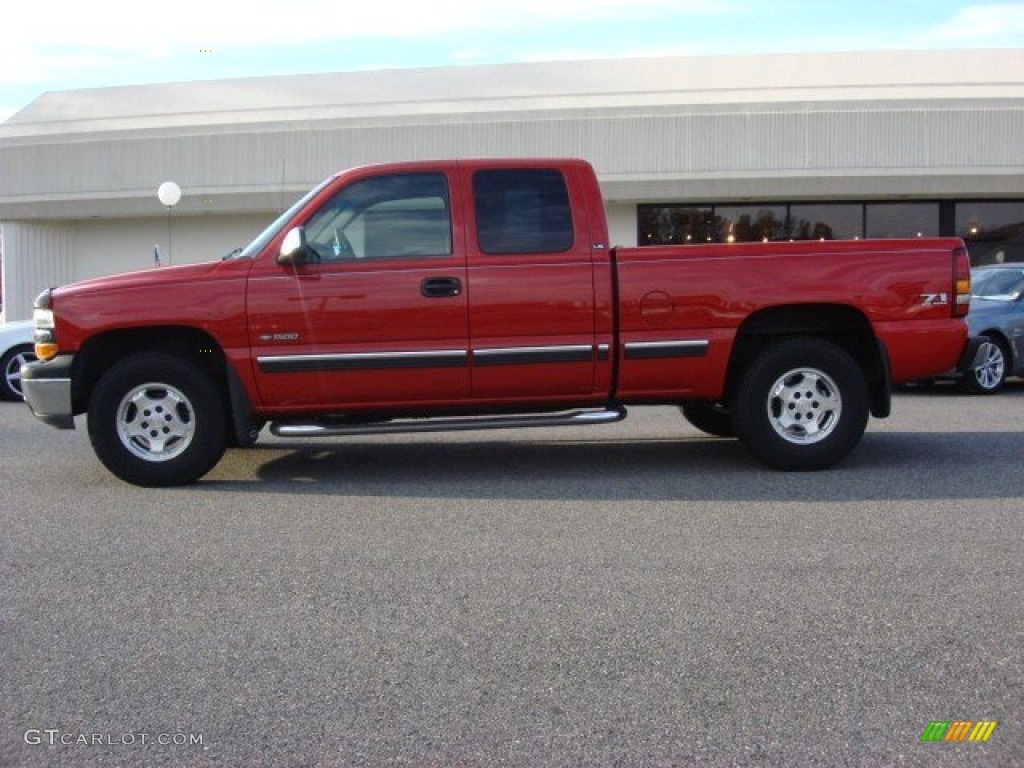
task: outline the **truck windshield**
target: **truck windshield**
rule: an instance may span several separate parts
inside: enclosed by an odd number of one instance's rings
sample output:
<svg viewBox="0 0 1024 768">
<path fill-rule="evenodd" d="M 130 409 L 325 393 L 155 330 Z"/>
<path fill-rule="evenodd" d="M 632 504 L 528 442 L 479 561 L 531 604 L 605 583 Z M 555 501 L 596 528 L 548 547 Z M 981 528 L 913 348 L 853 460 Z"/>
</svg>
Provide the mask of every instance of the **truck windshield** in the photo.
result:
<svg viewBox="0 0 1024 768">
<path fill-rule="evenodd" d="M 225 259 L 250 259 L 255 257 L 283 228 L 298 212 L 302 208 L 329 184 L 333 181 L 335 177 L 330 177 L 312 189 L 281 215 L 257 237 L 244 248 L 230 254 Z"/>
</svg>

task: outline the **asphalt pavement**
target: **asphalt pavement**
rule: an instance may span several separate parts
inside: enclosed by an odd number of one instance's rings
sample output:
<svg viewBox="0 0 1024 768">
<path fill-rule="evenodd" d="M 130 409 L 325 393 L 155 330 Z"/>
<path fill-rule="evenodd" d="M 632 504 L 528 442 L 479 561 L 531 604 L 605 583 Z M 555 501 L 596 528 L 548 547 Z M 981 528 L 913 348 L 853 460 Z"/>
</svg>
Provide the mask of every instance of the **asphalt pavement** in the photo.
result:
<svg viewBox="0 0 1024 768">
<path fill-rule="evenodd" d="M 821 473 L 776 473 L 754 463 L 734 441 L 702 437 L 672 408 L 635 409 L 617 426 L 297 442 L 264 436 L 254 449 L 231 451 L 205 480 L 186 489 L 146 490 L 122 484 L 100 466 L 83 429 L 62 433 L 36 422 L 21 403 L 0 405 L 0 766 L 320 766 L 1021 766 L 1024 751 L 1024 385 L 995 397 L 967 397 L 945 389 L 899 394 L 890 420 L 872 420 L 860 447 L 840 467 Z M 931 722 L 997 722 L 986 742 L 921 741 Z"/>
</svg>

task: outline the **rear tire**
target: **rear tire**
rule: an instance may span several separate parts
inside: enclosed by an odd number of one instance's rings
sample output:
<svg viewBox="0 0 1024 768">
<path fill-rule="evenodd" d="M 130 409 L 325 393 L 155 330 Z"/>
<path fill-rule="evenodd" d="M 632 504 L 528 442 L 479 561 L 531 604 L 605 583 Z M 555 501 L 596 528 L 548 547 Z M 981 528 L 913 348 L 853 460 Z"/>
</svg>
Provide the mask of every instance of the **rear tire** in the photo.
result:
<svg viewBox="0 0 1024 768">
<path fill-rule="evenodd" d="M 128 358 L 114 365 L 96 384 L 88 411 L 88 431 L 94 450 L 101 461 L 114 475 L 127 482 L 146 487 L 181 485 L 193 482 L 210 470 L 224 454 L 227 441 L 226 416 L 223 399 L 210 376 L 199 366 L 183 359 L 160 353 L 147 353 Z"/>
<path fill-rule="evenodd" d="M 845 457 L 858 443 L 866 427 L 869 413 L 869 389 L 863 372 L 850 355 L 834 344 L 815 338 L 798 338 L 776 343 L 763 352 L 750 366 L 739 385 L 732 411 L 737 434 L 747 449 L 767 465 L 785 471 L 819 470 L 831 467 Z"/>
</svg>

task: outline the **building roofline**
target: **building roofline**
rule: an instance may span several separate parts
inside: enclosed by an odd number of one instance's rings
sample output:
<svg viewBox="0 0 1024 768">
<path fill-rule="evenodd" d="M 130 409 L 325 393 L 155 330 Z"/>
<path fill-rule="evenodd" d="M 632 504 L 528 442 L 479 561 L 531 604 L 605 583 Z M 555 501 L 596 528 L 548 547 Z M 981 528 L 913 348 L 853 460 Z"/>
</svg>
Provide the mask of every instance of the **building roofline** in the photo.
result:
<svg viewBox="0 0 1024 768">
<path fill-rule="evenodd" d="M 0 143 L 60 137 L 70 140 L 82 134 L 179 130 L 222 127 L 242 131 L 268 124 L 488 113 L 624 109 L 787 102 L 919 100 L 1024 98 L 1024 51 L 1017 49 L 785 54 L 739 56 L 663 57 L 343 72 L 85 89 L 45 93 L 0 126 Z"/>
</svg>

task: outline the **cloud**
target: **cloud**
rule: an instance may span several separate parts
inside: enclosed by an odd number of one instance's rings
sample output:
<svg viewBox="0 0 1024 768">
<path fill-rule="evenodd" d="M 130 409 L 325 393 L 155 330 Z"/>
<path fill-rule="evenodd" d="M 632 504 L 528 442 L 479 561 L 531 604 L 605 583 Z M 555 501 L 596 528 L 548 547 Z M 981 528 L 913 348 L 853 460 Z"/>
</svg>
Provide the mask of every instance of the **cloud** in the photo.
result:
<svg viewBox="0 0 1024 768">
<path fill-rule="evenodd" d="M 977 47 L 987 45 L 997 45 L 1018 46 L 1024 43 L 1024 3 L 1003 3 L 970 6 L 958 10 L 948 21 L 923 30 L 914 37 L 920 42 L 949 44 L 958 47 Z"/>
<path fill-rule="evenodd" d="M 52 0 L 10 4 L 4 10 L 5 41 L 0 47 L 0 101 L 10 104 L 32 98 L 38 91 L 143 82 L 207 79 L 340 68 L 381 68 L 481 62 L 586 59 L 610 57 L 814 50 L 1021 46 L 1024 42 L 1024 1 L 966 4 L 943 21 L 938 3 L 890 26 L 873 23 L 866 6 L 839 4 L 819 13 L 811 0 L 783 4 L 786 10 L 772 9 L 749 0 L 385 0 L 375 3 L 346 3 L 335 0 L 181 0 L 151 4 L 136 0 Z"/>
<path fill-rule="evenodd" d="M 688 14 L 715 15 L 727 12 L 736 0 L 632 0 L 628 5 L 619 0 L 435 0 L 394 0 L 376 3 L 342 3 L 337 0 L 256 0 L 221 2 L 202 0 L 145 3 L 134 0 L 53 0 L 47 3 L 15 3 L 4 9 L 4 28 L 12 32 L 0 47 L 0 66 L 4 84 L 89 81 L 89 73 L 125 73 L 154 79 L 154 71 L 167 61 L 167 79 L 175 78 L 171 59 L 202 54 L 250 51 L 257 64 L 262 50 L 338 42 L 339 56 L 346 52 L 346 41 L 384 39 L 443 40 L 454 49 L 453 60 L 471 61 L 478 57 L 473 51 L 500 32 L 509 49 L 521 49 L 529 59 L 529 40 L 537 34 L 552 36 L 563 30 L 568 38 L 581 22 L 591 24 L 624 18 L 660 18 Z"/>
<path fill-rule="evenodd" d="M 373 36 L 392 37 L 420 36 L 502 25 L 517 27 L 582 19 L 619 16 L 623 13 L 654 13 L 659 9 L 676 14 L 682 11 L 718 13 L 725 3 L 708 0 L 634 0 L 625 8 L 620 0 L 518 0 L 514 3 L 494 0 L 396 0 L 380 3 L 341 3 L 336 0 L 253 0 L 219 3 L 206 0 L 178 0 L 161 4 L 141 3 L 136 0 L 98 0 L 86 4 L 78 0 L 55 0 L 50 3 L 19 3 L 5 10 L 5 27 L 19 30 L 18 36 L 34 51 L 89 46 L 103 50 L 146 53 L 192 46 L 249 46 Z"/>
<path fill-rule="evenodd" d="M 445 39 L 454 50 L 452 60 L 470 61 L 486 56 L 479 38 L 492 38 L 499 29 L 508 50 L 528 50 L 530 37 L 562 28 L 571 33 L 582 22 L 590 23 L 626 18 L 677 18 L 682 14 L 717 15 L 726 12 L 737 0 L 633 0 L 626 6 L 619 0 L 434 0 L 394 0 L 377 3 L 342 3 L 335 0 L 258 0 L 215 2 L 208 0 L 179 0 L 150 4 L 135 0 L 53 0 L 47 3 L 14 3 L 4 10 L 4 27 L 18 32 L 7 36 L 0 50 L 0 70 L 4 85 L 54 82 L 63 85 L 97 79 L 124 80 L 108 73 L 143 74 L 151 78 L 153 67 L 209 52 L 242 54 L 258 61 L 262 50 L 281 51 L 295 45 L 296 58 L 302 58 L 301 45 L 338 43 L 339 57 L 346 53 L 346 41 L 361 39 Z"/>
</svg>

